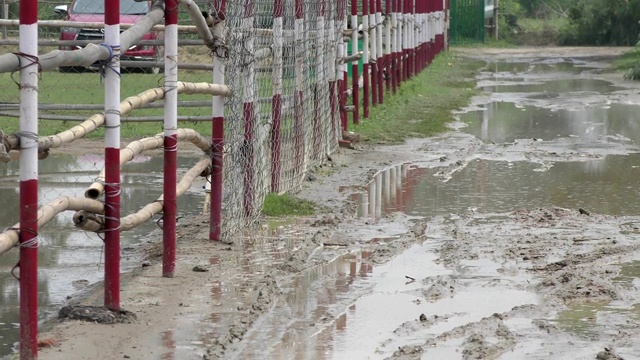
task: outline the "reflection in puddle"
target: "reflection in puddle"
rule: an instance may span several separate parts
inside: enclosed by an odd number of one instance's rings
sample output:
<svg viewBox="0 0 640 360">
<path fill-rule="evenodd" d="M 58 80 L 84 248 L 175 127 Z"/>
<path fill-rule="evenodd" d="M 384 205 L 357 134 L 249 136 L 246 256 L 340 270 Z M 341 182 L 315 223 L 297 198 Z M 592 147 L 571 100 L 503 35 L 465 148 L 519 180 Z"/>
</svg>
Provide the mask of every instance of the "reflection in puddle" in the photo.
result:
<svg viewBox="0 0 640 360">
<path fill-rule="evenodd" d="M 486 143 L 507 143 L 519 139 L 535 139 L 550 140 L 565 137 L 577 137 L 589 139 L 603 139 L 608 136 L 613 136 L 626 139 L 640 145 L 640 125 L 637 120 L 638 105 L 624 104 L 611 104 L 605 107 L 590 107 L 579 110 L 560 110 L 554 111 L 540 107 L 515 105 L 509 102 L 491 102 L 484 110 L 468 112 L 462 115 L 460 120 L 470 125 L 463 130 L 477 137 Z"/>
<path fill-rule="evenodd" d="M 68 297 L 78 292 L 73 282 L 80 280 L 96 283 L 103 278 L 102 242 L 97 235 L 75 230 L 72 220 L 73 212 L 66 212 L 58 215 L 39 231 L 40 248 L 39 255 L 39 299 L 41 320 L 55 314 Z M 81 196 L 98 175 L 104 163 L 100 155 L 68 156 L 55 154 L 39 162 L 39 204 L 45 204 L 61 196 Z M 122 216 L 137 211 L 142 205 L 155 201 L 162 192 L 163 177 L 162 173 L 163 159 L 138 156 L 135 162 L 122 166 Z M 18 251 L 11 251 L 0 257 L 0 289 L 3 295 L 0 299 L 0 357 L 10 353 L 13 345 L 18 339 L 18 333 L 10 323 L 18 323 L 18 283 L 8 272 L 17 263 Z M 18 162 L 0 163 L 0 197 L 3 201 L 3 208 L 0 212 L 0 226 L 6 227 L 18 222 Z M 122 271 L 129 271 L 135 264 L 139 264 L 135 248 L 148 240 L 150 236 L 160 236 L 160 231 L 153 221 L 131 231 L 123 233 L 121 237 L 123 251 L 122 260 Z M 199 213 L 205 190 L 195 185 L 178 200 L 179 217 Z M 197 162 L 197 158 L 179 157 L 179 172 L 188 169 Z"/>
<path fill-rule="evenodd" d="M 409 202 L 413 197 L 413 190 L 417 181 L 425 170 L 405 164 L 387 168 L 377 173 L 367 186 L 362 189 L 363 191 L 355 193 L 351 196 L 351 200 L 355 201 L 358 205 L 357 210 L 357 215 L 361 217 L 377 217 L 397 211 L 402 212 L 407 212 L 407 206 Z"/>
<path fill-rule="evenodd" d="M 328 264 L 309 269 L 296 278 L 286 296 L 286 303 L 279 305 L 261 321 L 260 329 L 254 329 L 244 340 L 248 345 L 240 352 L 239 358 L 278 358 L 343 359 L 386 358 L 400 346 L 413 342 L 419 342 L 460 325 L 497 313 L 507 311 L 518 305 L 537 303 L 537 296 L 528 292 L 505 287 L 495 280 L 501 276 L 494 271 L 498 265 L 488 261 L 467 264 L 484 275 L 480 281 L 472 273 L 455 275 L 454 283 L 467 281 L 473 278 L 475 285 L 439 298 L 430 298 L 424 291 L 424 284 L 435 281 L 441 276 L 452 276 L 453 272 L 436 263 L 433 249 L 439 245 L 435 240 L 416 245 L 386 264 L 375 267 L 368 262 L 369 252 L 363 251 L 341 256 Z M 420 326 L 407 337 L 404 328 L 418 319 L 421 314 L 430 317 L 446 315 L 446 320 L 429 327 Z M 513 281 L 526 282 L 525 277 L 514 277 Z M 264 344 L 276 344 L 265 353 Z M 415 281 L 407 281 L 407 276 L 412 277 Z"/>
<path fill-rule="evenodd" d="M 586 66 L 582 62 L 572 61 L 565 61 L 561 59 L 560 61 L 543 61 L 519 62 L 499 61 L 488 64 L 486 68 L 494 76 L 499 76 L 503 73 L 507 73 L 511 76 L 522 73 L 552 73 L 557 72 L 561 73 L 578 74 L 595 69 L 594 68 Z"/>
<path fill-rule="evenodd" d="M 554 80 L 541 82 L 534 80 L 535 82 L 528 84 L 526 81 L 515 84 L 504 84 L 492 86 L 486 86 L 482 87 L 483 91 L 495 93 L 521 93 L 525 92 L 530 93 L 560 93 L 583 92 L 591 92 L 603 94 L 610 93 L 625 89 L 612 85 L 609 81 L 594 79 L 582 79 L 570 78 L 572 79 Z"/>
<path fill-rule="evenodd" d="M 358 204 L 358 216 L 380 216 L 396 211 L 418 216 L 450 215 L 468 211 L 476 211 L 484 213 L 499 213 L 512 211 L 519 208 L 558 207 L 578 209 L 584 208 L 597 213 L 620 215 L 640 215 L 640 191 L 635 185 L 640 174 L 640 153 L 624 156 L 608 156 L 600 160 L 577 162 L 558 162 L 545 171 L 537 171 L 541 166 L 535 163 L 479 160 L 474 160 L 447 182 L 440 182 L 436 176 L 438 169 L 417 168 L 406 165 L 388 169 L 378 174 L 371 182 L 366 193 L 353 195 Z"/>
</svg>

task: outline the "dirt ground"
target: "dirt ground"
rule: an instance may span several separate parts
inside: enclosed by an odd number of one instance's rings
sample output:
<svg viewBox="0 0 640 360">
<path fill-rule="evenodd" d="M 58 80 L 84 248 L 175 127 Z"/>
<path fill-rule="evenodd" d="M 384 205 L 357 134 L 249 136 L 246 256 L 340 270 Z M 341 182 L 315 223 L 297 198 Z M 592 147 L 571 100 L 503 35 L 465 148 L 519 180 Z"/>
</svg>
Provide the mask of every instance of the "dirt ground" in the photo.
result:
<svg viewBox="0 0 640 360">
<path fill-rule="evenodd" d="M 580 337 L 549 319 L 574 306 L 601 307 L 615 300 L 632 307 L 638 297 L 635 283 L 613 281 L 621 276 L 621 264 L 637 259 L 640 249 L 638 238 L 640 219 L 593 214 L 575 209 L 521 209 L 505 214 L 462 213 L 450 218 L 417 218 L 396 212 L 376 219 L 357 217 L 352 194 L 360 191 L 380 170 L 403 163 L 418 163 L 422 166 L 442 168 L 439 181 L 450 177 L 481 149 L 477 141 L 452 131 L 434 138 L 410 141 L 398 146 L 368 147 L 357 150 L 342 149 L 332 156 L 333 163 L 314 172 L 315 180 L 307 182 L 298 196 L 315 201 L 328 210 L 321 215 L 247 229 L 229 244 L 208 242 L 207 216 L 183 221 L 179 227 L 176 278 L 162 279 L 157 247 L 148 249 L 147 258 L 137 271 L 123 277 L 122 306 L 138 318 L 131 323 L 103 324 L 69 321 L 57 323 L 40 338 L 54 338 L 60 345 L 41 349 L 41 359 L 113 359 L 322 358 L 340 358 L 320 345 L 307 345 L 308 338 L 316 337 L 321 344 L 325 333 L 342 326 L 344 315 L 370 288 L 350 287 L 330 306 L 307 308 L 320 300 L 321 282 L 338 282 L 345 271 L 340 265 L 380 266 L 402 260 L 406 253 L 428 245 L 433 257 L 422 266 L 423 276 L 413 279 L 411 297 L 431 307 L 479 286 L 508 298 L 527 291 L 543 301 L 526 298 L 504 311 L 490 312 L 482 316 L 464 318 L 457 310 L 429 313 L 416 310 L 413 319 L 393 328 L 388 337 L 374 345 L 377 358 L 414 359 L 418 358 L 511 359 L 529 358 L 534 359 L 627 359 L 640 358 L 640 348 L 635 344 L 640 332 L 632 317 L 612 313 L 606 320 L 585 317 L 586 321 L 602 323 L 603 331 L 594 337 Z M 461 49 L 461 53 L 474 56 L 512 57 L 536 55 L 597 57 L 623 53 L 623 48 L 533 48 L 529 49 Z M 482 262 L 494 264 L 481 267 L 486 273 L 469 275 L 464 268 Z M 98 289 L 82 302 L 86 304 L 101 304 L 102 294 Z M 438 275 L 427 274 L 430 268 L 448 270 Z M 346 356 L 342 358 L 366 358 L 370 356 Z M 621 82 L 620 75 L 608 75 Z"/>
</svg>

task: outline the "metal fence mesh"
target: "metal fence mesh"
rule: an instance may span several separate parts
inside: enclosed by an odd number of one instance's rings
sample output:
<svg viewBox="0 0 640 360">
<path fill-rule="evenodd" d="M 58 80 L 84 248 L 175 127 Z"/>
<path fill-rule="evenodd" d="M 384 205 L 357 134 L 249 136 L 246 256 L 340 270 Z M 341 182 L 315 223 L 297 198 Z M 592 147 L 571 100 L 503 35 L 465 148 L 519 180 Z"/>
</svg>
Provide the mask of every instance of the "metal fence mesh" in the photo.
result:
<svg viewBox="0 0 640 360">
<path fill-rule="evenodd" d="M 336 132 L 338 117 L 337 101 L 330 100 L 328 68 L 335 69 L 337 42 L 341 24 L 335 20 L 337 14 L 334 2 L 327 2 L 307 0 L 298 2 L 302 5 L 302 17 L 296 26 L 296 0 L 283 0 L 282 34 L 274 35 L 274 1 L 258 0 L 254 1 L 228 0 L 225 26 L 230 53 L 226 66 L 225 81 L 235 94 L 227 100 L 225 108 L 225 137 L 224 232 L 230 234 L 257 216 L 267 193 L 288 191 L 300 187 L 307 172 L 314 167 L 320 165 L 337 146 Z M 279 93 L 279 102 L 274 100 L 274 92 Z M 274 121 L 279 122 L 279 131 L 274 129 Z M 282 45 L 281 50 L 275 50 L 277 42 Z M 274 105 L 281 109 L 274 113 Z M 274 50 L 283 54 L 274 56 Z"/>
</svg>

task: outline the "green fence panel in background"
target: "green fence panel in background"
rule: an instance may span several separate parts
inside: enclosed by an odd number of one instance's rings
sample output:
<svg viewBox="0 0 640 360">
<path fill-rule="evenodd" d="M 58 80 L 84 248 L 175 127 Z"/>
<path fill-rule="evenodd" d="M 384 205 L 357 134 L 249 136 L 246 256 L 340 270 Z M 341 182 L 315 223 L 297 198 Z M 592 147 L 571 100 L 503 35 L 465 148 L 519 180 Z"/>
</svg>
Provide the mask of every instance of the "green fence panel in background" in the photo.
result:
<svg viewBox="0 0 640 360">
<path fill-rule="evenodd" d="M 451 0 L 450 17 L 451 15 L 450 32 L 451 44 L 480 43 L 484 41 L 485 23 L 484 9 L 485 5 L 485 0 Z"/>
</svg>

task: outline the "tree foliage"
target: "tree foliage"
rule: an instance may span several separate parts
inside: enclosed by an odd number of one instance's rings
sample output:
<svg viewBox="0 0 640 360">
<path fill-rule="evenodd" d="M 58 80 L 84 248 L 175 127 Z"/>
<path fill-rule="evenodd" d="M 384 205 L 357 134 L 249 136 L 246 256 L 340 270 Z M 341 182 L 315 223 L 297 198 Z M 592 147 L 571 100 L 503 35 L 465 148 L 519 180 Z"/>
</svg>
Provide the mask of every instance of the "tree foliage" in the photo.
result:
<svg viewBox="0 0 640 360">
<path fill-rule="evenodd" d="M 611 46 L 624 45 L 635 45 L 638 41 L 638 37 L 640 30 L 640 0 L 500 0 L 500 11 L 505 20 L 507 26 L 520 30 L 517 24 L 514 20 L 525 17 L 529 18 L 546 19 L 560 18 L 565 20 L 566 24 L 561 30 L 560 43 L 567 45 L 607 45 Z"/>
<path fill-rule="evenodd" d="M 578 0 L 568 10 L 569 24 L 565 34 L 565 43 L 580 45 L 635 45 L 638 39 L 640 15 L 640 0 Z"/>
</svg>

